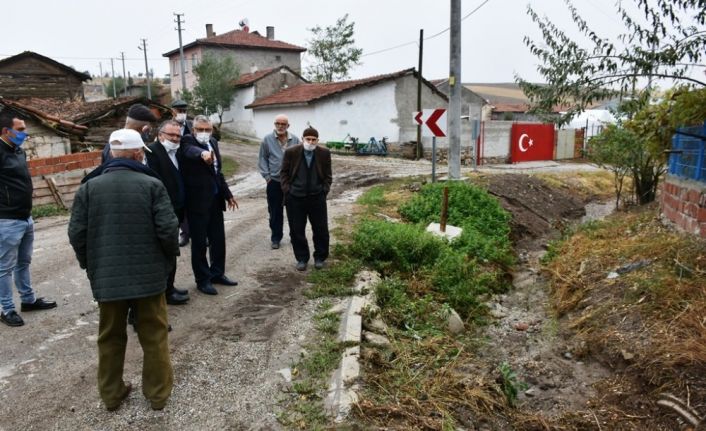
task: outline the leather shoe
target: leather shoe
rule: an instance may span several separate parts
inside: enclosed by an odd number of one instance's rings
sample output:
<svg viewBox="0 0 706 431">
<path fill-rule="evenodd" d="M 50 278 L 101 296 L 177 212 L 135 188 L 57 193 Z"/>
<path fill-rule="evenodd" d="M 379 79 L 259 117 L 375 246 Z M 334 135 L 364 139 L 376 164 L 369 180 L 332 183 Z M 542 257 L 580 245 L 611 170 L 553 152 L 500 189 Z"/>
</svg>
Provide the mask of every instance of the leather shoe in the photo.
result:
<svg viewBox="0 0 706 431">
<path fill-rule="evenodd" d="M 323 260 L 315 260 L 314 267 L 318 270 L 322 269 L 325 265 L 325 264 Z"/>
<path fill-rule="evenodd" d="M 188 297 L 188 291 L 187 289 L 183 289 L 173 288 L 173 291 L 181 295 L 187 295 Z"/>
<path fill-rule="evenodd" d="M 57 303 L 54 301 L 48 301 L 41 297 L 36 299 L 34 303 L 21 303 L 21 311 L 26 311 L 43 310 L 55 308 L 57 307 Z"/>
<path fill-rule="evenodd" d="M 271 245 L 271 249 L 279 249 L 280 247 L 280 242 L 272 242 Z"/>
<path fill-rule="evenodd" d="M 8 311 L 10 312 L 0 314 L 0 320 L 7 325 L 15 327 L 24 325 L 24 322 L 20 315 L 14 310 Z"/>
<path fill-rule="evenodd" d="M 228 276 L 222 275 L 224 276 L 216 277 L 211 279 L 211 283 L 224 285 L 229 286 L 237 286 L 238 282 L 227 277 Z"/>
<path fill-rule="evenodd" d="M 219 293 L 218 292 L 213 286 L 210 282 L 204 282 L 202 283 L 197 285 L 197 289 L 203 293 L 209 295 L 216 295 Z"/>
<path fill-rule="evenodd" d="M 106 406 L 107 411 L 114 411 L 118 409 L 121 405 L 123 401 L 127 398 L 130 393 L 132 389 L 132 384 L 128 382 L 126 383 L 125 384 L 125 388 L 123 393 L 120 397 L 116 405 Z"/>
<path fill-rule="evenodd" d="M 189 244 L 189 236 L 184 235 L 180 235 L 179 240 L 179 246 L 182 247 L 183 247 Z"/>
<path fill-rule="evenodd" d="M 188 295 L 184 295 L 180 294 L 175 291 L 166 294 L 166 300 L 167 304 L 174 305 L 179 305 L 186 304 L 190 298 L 189 299 Z"/>
<path fill-rule="evenodd" d="M 307 267 L 307 262 L 303 261 L 298 261 L 296 265 L 296 269 L 299 271 L 305 271 Z"/>
</svg>

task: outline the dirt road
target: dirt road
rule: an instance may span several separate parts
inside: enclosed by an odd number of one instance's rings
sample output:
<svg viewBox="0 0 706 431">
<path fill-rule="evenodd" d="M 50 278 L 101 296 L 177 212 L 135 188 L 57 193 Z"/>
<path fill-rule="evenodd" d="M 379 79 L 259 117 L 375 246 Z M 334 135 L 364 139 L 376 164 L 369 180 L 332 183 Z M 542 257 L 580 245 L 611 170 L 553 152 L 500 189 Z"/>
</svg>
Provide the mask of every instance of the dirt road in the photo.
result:
<svg viewBox="0 0 706 431">
<path fill-rule="evenodd" d="M 130 329 L 124 379 L 132 382 L 135 389 L 117 413 L 108 413 L 100 404 L 96 386 L 98 308 L 92 298 L 87 278 L 76 262 L 66 236 L 68 217 L 43 218 L 37 221 L 32 269 L 33 284 L 39 294 L 57 300 L 59 308 L 44 312 L 22 313 L 27 325 L 20 328 L 0 327 L 1 360 L 0 365 L 0 430 L 54 430 L 280 429 L 276 416 L 285 381 L 279 370 L 289 367 L 299 356 L 302 346 L 313 332 L 311 319 L 317 303 L 301 296 L 306 284 L 306 275 L 296 271 L 286 229 L 282 249 L 271 251 L 263 180 L 256 171 L 257 145 L 222 144 L 222 152 L 236 158 L 240 165 L 239 174 L 230 181 L 241 209 L 225 214 L 227 243 L 227 275 L 241 282 L 237 287 L 219 287 L 219 296 L 211 297 L 196 291 L 189 263 L 190 250 L 184 247 L 178 262 L 177 287 L 190 289 L 191 300 L 187 306 L 169 306 L 170 323 L 173 327 L 170 340 L 175 379 L 174 391 L 165 411 L 153 412 L 141 394 L 141 351 L 134 333 Z M 353 203 L 364 187 L 391 177 L 426 174 L 432 171 L 427 161 L 413 162 L 395 159 L 334 156 L 334 186 L 329 197 L 329 215 L 332 225 L 339 215 L 350 214 Z"/>
</svg>

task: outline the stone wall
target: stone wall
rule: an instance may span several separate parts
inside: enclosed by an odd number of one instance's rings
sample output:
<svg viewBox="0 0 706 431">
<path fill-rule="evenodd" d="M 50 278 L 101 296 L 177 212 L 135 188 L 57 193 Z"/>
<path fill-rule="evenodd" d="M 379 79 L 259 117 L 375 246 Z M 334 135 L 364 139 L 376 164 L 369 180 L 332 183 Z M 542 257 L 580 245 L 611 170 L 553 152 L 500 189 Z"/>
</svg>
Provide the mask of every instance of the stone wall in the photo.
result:
<svg viewBox="0 0 706 431">
<path fill-rule="evenodd" d="M 679 229 L 691 234 L 699 236 L 706 239 L 706 183 L 681 179 L 675 176 L 667 175 L 661 187 L 661 194 L 660 198 L 662 217 L 672 223 Z"/>
</svg>

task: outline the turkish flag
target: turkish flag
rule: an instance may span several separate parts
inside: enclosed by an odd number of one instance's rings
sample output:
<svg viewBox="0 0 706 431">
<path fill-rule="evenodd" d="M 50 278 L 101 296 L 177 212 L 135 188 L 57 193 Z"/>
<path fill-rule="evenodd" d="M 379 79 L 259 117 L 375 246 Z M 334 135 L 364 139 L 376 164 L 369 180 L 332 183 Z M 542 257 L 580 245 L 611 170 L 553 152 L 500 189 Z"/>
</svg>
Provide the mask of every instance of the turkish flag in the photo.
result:
<svg viewBox="0 0 706 431">
<path fill-rule="evenodd" d="M 553 124 L 541 124 L 513 123 L 511 130 L 511 139 L 510 146 L 511 162 L 516 163 L 526 161 L 549 160 L 553 160 L 554 156 L 554 143 L 555 129 Z"/>
</svg>

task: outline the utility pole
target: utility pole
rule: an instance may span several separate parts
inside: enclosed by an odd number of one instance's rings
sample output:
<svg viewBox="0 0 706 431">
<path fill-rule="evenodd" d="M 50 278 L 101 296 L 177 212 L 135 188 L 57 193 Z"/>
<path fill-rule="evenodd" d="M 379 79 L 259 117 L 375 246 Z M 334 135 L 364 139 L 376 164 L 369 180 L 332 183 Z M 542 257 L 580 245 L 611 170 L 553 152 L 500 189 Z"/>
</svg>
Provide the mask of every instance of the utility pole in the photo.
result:
<svg viewBox="0 0 706 431">
<path fill-rule="evenodd" d="M 102 62 L 99 62 L 100 77 L 102 78 L 103 77 Z"/>
<path fill-rule="evenodd" d="M 185 67 L 185 61 L 182 40 L 182 30 L 183 30 L 181 25 L 183 22 L 180 18 L 184 15 L 182 14 L 173 13 L 176 15 L 177 28 L 179 39 L 180 64 L 181 81 L 182 85 L 182 89 L 181 94 L 186 90 Z"/>
<path fill-rule="evenodd" d="M 127 76 L 125 70 L 125 65 L 124 52 L 121 52 L 122 66 L 123 70 L 124 88 L 124 96 L 127 96 L 128 89 L 128 85 Z"/>
<path fill-rule="evenodd" d="M 419 74 L 417 84 L 417 112 L 421 112 L 422 110 L 421 91 L 422 93 L 422 76 L 423 54 L 423 38 L 424 30 L 420 29 L 419 49 L 418 70 Z M 417 141 L 416 160 L 420 159 L 423 155 L 423 149 L 421 131 L 421 124 L 417 124 Z"/>
<path fill-rule="evenodd" d="M 113 98 L 116 99 L 117 98 L 116 87 L 115 78 L 114 65 L 113 58 L 111 58 L 111 68 L 112 80 L 113 94 Z"/>
<path fill-rule="evenodd" d="M 142 50 L 144 54 L 145 68 L 147 88 L 147 98 L 151 100 L 152 98 L 151 94 L 150 81 L 150 72 L 148 66 L 147 56 L 146 39 L 142 37 L 142 47 L 138 46 L 138 49 Z"/>
<path fill-rule="evenodd" d="M 461 0 L 451 0 L 450 39 L 450 67 L 449 82 L 450 92 L 448 116 L 448 155 L 449 179 L 454 180 L 460 179 L 460 164 L 461 104 Z"/>
</svg>

